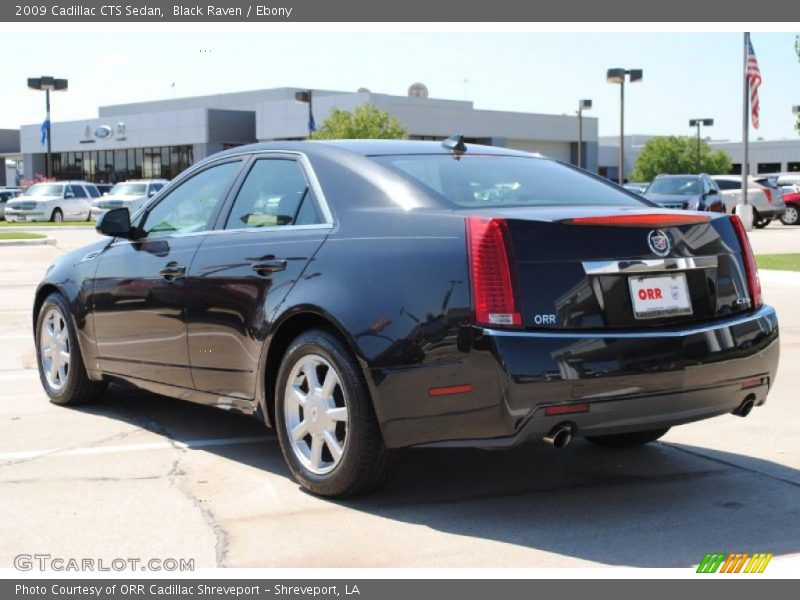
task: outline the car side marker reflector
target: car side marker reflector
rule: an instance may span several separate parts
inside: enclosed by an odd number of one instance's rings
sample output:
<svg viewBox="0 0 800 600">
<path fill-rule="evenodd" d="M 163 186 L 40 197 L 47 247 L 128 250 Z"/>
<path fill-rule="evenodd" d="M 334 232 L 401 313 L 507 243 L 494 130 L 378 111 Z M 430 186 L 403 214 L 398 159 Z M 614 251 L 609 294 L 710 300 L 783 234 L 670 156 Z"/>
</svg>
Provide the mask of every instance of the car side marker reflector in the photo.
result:
<svg viewBox="0 0 800 600">
<path fill-rule="evenodd" d="M 430 388 L 428 392 L 429 396 L 434 396 L 451 395 L 473 392 L 473 386 L 470 384 L 459 385 L 442 387 Z"/>
<path fill-rule="evenodd" d="M 551 416 L 588 412 L 589 410 L 589 403 L 578 403 L 576 404 L 566 404 L 549 406 L 545 407 L 545 416 Z"/>
<path fill-rule="evenodd" d="M 625 227 L 665 227 L 705 223 L 710 222 L 710 216 L 703 215 L 683 214 L 675 210 L 674 213 L 655 213 L 619 215 L 576 217 L 563 220 L 561 223 L 575 225 L 610 226 Z"/>
</svg>

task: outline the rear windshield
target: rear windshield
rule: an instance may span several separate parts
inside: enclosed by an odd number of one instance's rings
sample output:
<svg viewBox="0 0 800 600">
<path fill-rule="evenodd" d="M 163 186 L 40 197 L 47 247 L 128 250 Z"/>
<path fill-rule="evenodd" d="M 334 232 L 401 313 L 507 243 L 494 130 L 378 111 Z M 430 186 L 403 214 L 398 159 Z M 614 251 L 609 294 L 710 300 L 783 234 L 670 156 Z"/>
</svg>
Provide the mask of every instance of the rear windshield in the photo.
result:
<svg viewBox="0 0 800 600">
<path fill-rule="evenodd" d="M 647 193 L 667 194 L 676 195 L 698 195 L 700 192 L 700 183 L 698 179 L 693 177 L 682 178 L 680 177 L 673 177 L 654 180 L 647 189 Z"/>
<path fill-rule="evenodd" d="M 411 179 L 456 205 L 466 207 L 563 205 L 640 205 L 645 204 L 615 185 L 585 174 L 573 168 L 553 160 L 530 157 L 475 155 L 392 155 L 372 157 L 375 161 Z"/>
</svg>

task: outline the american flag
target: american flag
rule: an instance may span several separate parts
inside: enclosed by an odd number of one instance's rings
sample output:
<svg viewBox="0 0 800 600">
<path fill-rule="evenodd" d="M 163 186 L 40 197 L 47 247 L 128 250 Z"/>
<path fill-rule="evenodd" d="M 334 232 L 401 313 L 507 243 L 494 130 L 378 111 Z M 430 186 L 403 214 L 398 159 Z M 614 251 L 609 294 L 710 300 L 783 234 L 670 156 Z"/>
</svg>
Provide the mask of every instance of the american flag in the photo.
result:
<svg viewBox="0 0 800 600">
<path fill-rule="evenodd" d="M 751 40 L 748 35 L 748 51 L 746 73 L 746 77 L 748 82 L 750 97 L 751 115 L 753 127 L 757 129 L 759 126 L 759 103 L 758 90 L 761 84 L 762 80 L 757 60 Z"/>
</svg>

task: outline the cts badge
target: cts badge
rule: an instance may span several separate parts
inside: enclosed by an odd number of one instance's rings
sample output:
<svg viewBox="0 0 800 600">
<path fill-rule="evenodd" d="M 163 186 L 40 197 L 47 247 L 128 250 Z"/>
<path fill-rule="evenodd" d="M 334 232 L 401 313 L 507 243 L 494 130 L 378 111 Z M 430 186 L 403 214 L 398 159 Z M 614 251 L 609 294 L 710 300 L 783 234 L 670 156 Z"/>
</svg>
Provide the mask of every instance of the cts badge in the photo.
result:
<svg viewBox="0 0 800 600">
<path fill-rule="evenodd" d="M 651 230 L 647 237 L 648 245 L 653 253 L 659 256 L 666 256 L 670 253 L 671 247 L 671 243 L 666 233 L 660 230 Z"/>
</svg>

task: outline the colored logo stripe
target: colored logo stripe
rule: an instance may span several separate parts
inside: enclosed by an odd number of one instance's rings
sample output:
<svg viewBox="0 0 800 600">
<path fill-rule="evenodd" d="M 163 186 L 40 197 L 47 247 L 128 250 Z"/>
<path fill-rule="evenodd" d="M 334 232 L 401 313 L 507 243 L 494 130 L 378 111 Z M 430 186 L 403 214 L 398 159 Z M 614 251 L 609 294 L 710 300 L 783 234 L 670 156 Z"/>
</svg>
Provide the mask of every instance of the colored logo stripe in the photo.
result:
<svg viewBox="0 0 800 600">
<path fill-rule="evenodd" d="M 751 555 L 748 553 L 732 553 L 728 554 L 718 553 L 707 553 L 697 568 L 697 573 L 738 573 L 742 572 L 747 573 L 763 573 L 773 556 L 773 553 L 755 553 Z"/>
</svg>

